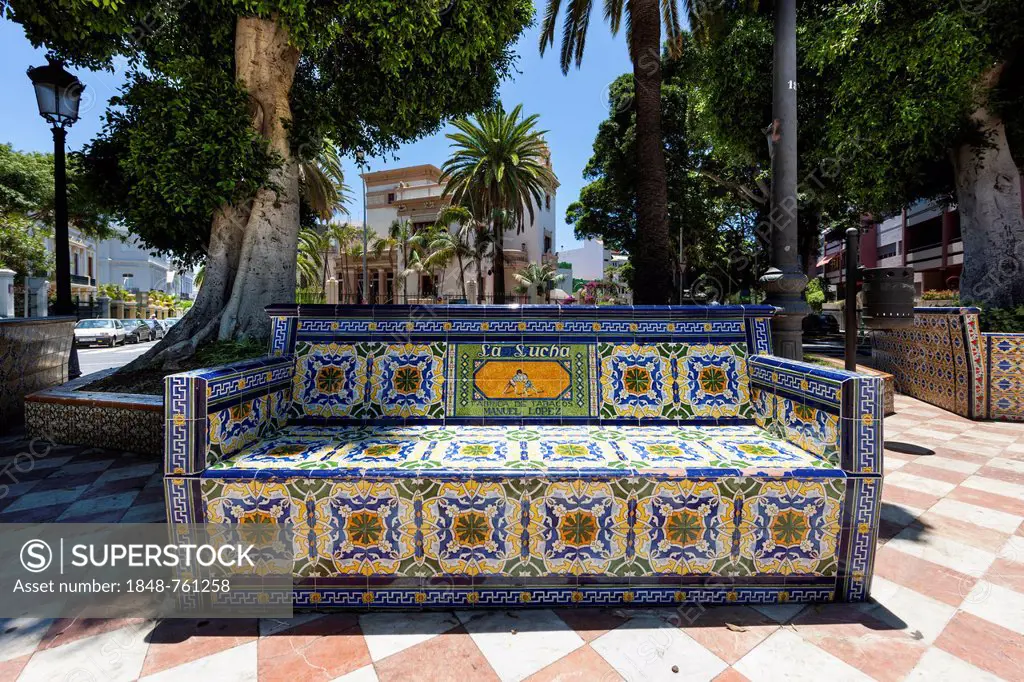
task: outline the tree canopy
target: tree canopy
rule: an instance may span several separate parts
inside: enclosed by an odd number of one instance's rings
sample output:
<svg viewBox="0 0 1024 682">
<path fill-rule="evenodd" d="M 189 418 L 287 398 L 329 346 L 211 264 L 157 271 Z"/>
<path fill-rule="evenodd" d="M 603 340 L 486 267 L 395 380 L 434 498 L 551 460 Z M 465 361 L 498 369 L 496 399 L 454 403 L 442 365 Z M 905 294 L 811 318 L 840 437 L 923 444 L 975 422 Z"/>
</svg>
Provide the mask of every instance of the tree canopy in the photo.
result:
<svg viewBox="0 0 1024 682">
<path fill-rule="evenodd" d="M 407 140 L 435 131 L 446 119 L 474 111 L 492 101 L 497 84 L 512 66 L 511 44 L 531 19 L 530 0 L 458 2 L 448 10 L 432 1 L 396 3 L 385 12 L 372 0 L 337 4 L 290 0 L 247 2 L 200 0 L 169 4 L 159 0 L 59 1 L 11 0 L 7 16 L 22 25 L 33 45 L 44 46 L 76 67 L 109 68 L 117 56 L 129 60 L 128 81 L 122 93 L 112 99 L 103 133 L 86 148 L 82 161 L 98 194 L 109 199 L 111 210 L 149 246 L 191 263 L 200 262 L 209 243 L 210 217 L 221 205 L 242 202 L 267 183 L 271 169 L 279 162 L 251 124 L 256 111 L 244 85 L 235 80 L 236 18 L 241 15 L 272 17 L 289 30 L 292 44 L 301 52 L 289 96 L 292 114 L 289 132 L 291 150 L 299 159 L 315 159 L 326 135 L 344 152 L 378 155 Z"/>
</svg>

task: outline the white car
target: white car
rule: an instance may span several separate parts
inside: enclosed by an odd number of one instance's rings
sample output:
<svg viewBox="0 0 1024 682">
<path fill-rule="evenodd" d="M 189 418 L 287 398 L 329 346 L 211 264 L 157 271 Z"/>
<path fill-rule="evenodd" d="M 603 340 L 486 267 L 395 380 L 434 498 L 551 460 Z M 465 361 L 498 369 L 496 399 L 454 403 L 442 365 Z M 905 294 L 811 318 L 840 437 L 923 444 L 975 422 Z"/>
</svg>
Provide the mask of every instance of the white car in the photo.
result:
<svg viewBox="0 0 1024 682">
<path fill-rule="evenodd" d="M 114 319 L 86 319 L 78 322 L 74 330 L 75 343 L 80 346 L 96 344 L 106 345 L 113 347 L 119 344 L 124 344 L 126 340 L 126 331 L 120 320 Z"/>
</svg>

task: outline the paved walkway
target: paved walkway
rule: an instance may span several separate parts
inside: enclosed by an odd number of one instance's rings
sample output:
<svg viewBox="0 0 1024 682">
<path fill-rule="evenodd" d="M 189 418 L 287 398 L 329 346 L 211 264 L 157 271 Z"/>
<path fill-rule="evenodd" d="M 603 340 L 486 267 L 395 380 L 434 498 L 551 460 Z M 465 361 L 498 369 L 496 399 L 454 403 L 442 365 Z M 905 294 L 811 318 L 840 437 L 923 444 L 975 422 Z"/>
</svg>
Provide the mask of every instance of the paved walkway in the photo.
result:
<svg viewBox="0 0 1024 682">
<path fill-rule="evenodd" d="M 886 419 L 887 452 L 882 537 L 871 603 L 857 605 L 691 608 L 676 610 L 558 610 L 300 615 L 290 620 L 170 621 L 10 621 L 0 624 L 0 680 L 200 680 L 448 680 L 581 680 L 586 682 L 680 680 L 1024 680 L 1024 425 L 971 422 L 912 399 L 897 396 L 898 415 Z M 157 463 L 135 455 L 57 446 L 43 456 L 30 457 L 24 440 L 8 439 L 0 447 L 10 452 L 0 465 L 21 465 L 0 501 L 0 521 L 158 521 L 164 518 Z"/>
</svg>

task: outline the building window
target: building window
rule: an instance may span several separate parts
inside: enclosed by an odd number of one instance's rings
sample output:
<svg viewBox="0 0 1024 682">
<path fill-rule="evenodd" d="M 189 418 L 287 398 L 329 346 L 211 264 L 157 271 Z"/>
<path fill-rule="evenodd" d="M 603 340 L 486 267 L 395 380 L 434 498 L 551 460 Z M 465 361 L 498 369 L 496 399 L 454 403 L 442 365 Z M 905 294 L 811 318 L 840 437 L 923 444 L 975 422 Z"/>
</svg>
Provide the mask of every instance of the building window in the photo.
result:
<svg viewBox="0 0 1024 682">
<path fill-rule="evenodd" d="M 551 210 L 551 195 L 546 193 L 545 198 L 545 209 L 547 210 Z"/>
<path fill-rule="evenodd" d="M 544 236 L 544 253 L 551 253 L 552 241 L 551 236 Z"/>
<path fill-rule="evenodd" d="M 394 192 L 389 192 L 387 195 L 387 202 L 389 205 L 394 203 L 396 196 Z"/>
</svg>

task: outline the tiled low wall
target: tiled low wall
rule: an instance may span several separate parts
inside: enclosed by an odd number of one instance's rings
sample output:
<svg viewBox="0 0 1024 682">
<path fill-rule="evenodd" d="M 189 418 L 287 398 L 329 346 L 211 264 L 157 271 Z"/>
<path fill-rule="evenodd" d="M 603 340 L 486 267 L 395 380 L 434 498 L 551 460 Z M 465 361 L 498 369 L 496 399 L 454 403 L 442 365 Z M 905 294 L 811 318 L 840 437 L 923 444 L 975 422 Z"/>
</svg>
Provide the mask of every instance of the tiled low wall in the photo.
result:
<svg viewBox="0 0 1024 682">
<path fill-rule="evenodd" d="M 25 395 L 60 384 L 67 380 L 69 357 L 75 321 L 72 317 L 52 317 L 48 318 L 18 318 L 0 319 L 0 433 L 22 423 Z"/>
<path fill-rule="evenodd" d="M 56 387 L 34 393 L 25 400 L 25 424 L 30 437 L 45 438 L 60 443 L 118 449 L 138 453 L 159 455 L 163 450 L 164 426 L 162 396 L 110 393 L 79 390 L 114 370 L 104 370 Z"/>
<path fill-rule="evenodd" d="M 967 307 L 916 307 L 914 328 L 873 333 L 873 356 L 876 368 L 894 375 L 898 391 L 968 418 L 1024 421 L 1024 334 L 984 333 L 980 332 L 979 309 Z"/>
</svg>

